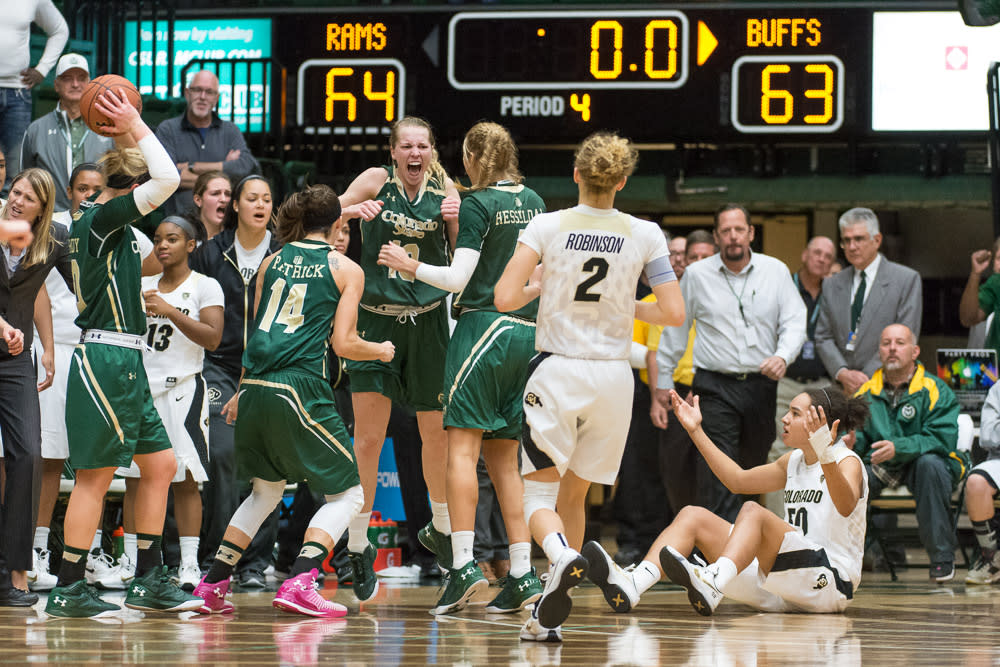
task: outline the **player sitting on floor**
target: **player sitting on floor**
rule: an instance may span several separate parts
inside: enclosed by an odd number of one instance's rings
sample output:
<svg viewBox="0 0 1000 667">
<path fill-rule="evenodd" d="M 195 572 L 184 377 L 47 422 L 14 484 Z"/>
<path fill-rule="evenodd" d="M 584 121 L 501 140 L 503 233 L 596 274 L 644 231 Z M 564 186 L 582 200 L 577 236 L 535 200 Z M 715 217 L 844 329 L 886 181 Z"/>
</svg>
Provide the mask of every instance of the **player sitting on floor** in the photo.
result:
<svg viewBox="0 0 1000 667">
<path fill-rule="evenodd" d="M 834 387 L 809 390 L 794 397 L 784 418 L 783 440 L 792 450 L 774 462 L 745 470 L 718 449 L 701 428 L 702 417 L 697 396 L 691 406 L 671 390 L 672 408 L 713 471 L 732 493 L 755 495 L 783 489 L 787 522 L 755 502 L 745 502 L 733 525 L 700 506 L 686 506 L 656 540 L 644 559 L 631 574 L 620 569 L 596 542 L 587 543 L 582 552 L 588 559 L 590 576 L 615 611 L 627 612 L 638 603 L 640 595 L 661 579 L 661 570 L 674 582 L 687 588 L 689 601 L 698 613 L 709 616 L 725 595 L 763 611 L 838 612 L 844 611 L 860 581 L 867 508 L 867 479 L 859 457 L 836 435 L 841 424 L 847 433 L 864 423 L 868 413 L 864 399 L 848 399 Z M 696 547 L 712 564 L 698 567 L 687 559 Z"/>
</svg>

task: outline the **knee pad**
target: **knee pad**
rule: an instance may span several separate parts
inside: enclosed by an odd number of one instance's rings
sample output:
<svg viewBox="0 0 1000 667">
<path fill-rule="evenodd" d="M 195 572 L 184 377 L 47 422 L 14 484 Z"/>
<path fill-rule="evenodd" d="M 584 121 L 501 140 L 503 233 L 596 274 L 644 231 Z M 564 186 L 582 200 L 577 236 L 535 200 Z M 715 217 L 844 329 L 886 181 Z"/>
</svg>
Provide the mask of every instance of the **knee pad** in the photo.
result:
<svg viewBox="0 0 1000 667">
<path fill-rule="evenodd" d="M 263 522 L 281 500 L 285 486 L 284 482 L 270 482 L 255 478 L 251 495 L 247 497 L 234 514 L 229 524 L 253 538 Z"/>
<path fill-rule="evenodd" d="M 525 479 L 523 500 L 525 521 L 530 522 L 531 515 L 536 511 L 540 509 L 547 509 L 555 511 L 559 489 L 559 482 L 539 482 Z"/>
<path fill-rule="evenodd" d="M 325 495 L 324 497 L 328 504 L 335 503 L 338 505 L 338 510 L 348 514 L 352 518 L 362 509 L 364 502 L 364 494 L 362 486 L 359 484 L 339 494 L 331 495 Z"/>
<path fill-rule="evenodd" d="M 339 494 L 324 496 L 327 502 L 316 511 L 309 524 L 309 528 L 315 528 L 326 532 L 335 543 L 348 527 L 349 523 L 362 509 L 364 501 L 364 494 L 361 485 L 357 485 Z"/>
</svg>

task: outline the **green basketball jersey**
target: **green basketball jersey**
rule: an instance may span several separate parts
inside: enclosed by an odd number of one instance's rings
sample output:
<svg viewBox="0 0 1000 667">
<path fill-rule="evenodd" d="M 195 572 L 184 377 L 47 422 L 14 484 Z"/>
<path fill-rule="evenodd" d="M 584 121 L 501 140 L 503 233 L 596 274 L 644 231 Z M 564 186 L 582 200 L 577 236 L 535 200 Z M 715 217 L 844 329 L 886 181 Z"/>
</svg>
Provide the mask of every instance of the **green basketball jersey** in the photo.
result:
<svg viewBox="0 0 1000 667">
<path fill-rule="evenodd" d="M 481 253 L 477 266 L 466 287 L 457 297 L 456 306 L 460 308 L 494 311 L 494 289 L 514 251 L 521 232 L 535 215 L 545 212 L 544 202 L 532 189 L 508 181 L 501 181 L 481 190 L 477 191 L 463 198 L 460 210 L 460 224 L 456 247 L 473 249 Z M 538 308 L 537 299 L 511 314 L 534 321 Z"/>
<path fill-rule="evenodd" d="M 115 198 L 103 204 L 97 204 L 85 201 L 81 203 L 82 213 L 72 226 L 69 242 L 70 257 L 79 314 L 74 323 L 82 329 L 94 329 L 144 335 L 147 329 L 145 307 L 141 289 L 141 259 L 139 247 L 130 225 L 142 217 L 136 206 L 133 195 L 129 193 Z"/>
<path fill-rule="evenodd" d="M 377 264 L 380 247 L 387 243 L 394 243 L 403 247 L 412 258 L 433 265 L 447 265 L 449 261 L 445 225 L 440 210 L 441 202 L 446 196 L 444 183 L 440 183 L 428 175 L 415 200 L 408 200 L 403 183 L 395 174 L 394 166 L 387 166 L 388 176 L 376 198 L 384 202 L 383 210 L 372 221 L 361 221 L 362 246 L 360 262 L 365 274 L 365 287 L 362 303 L 373 306 L 388 304 L 423 306 L 442 300 L 447 292 Z"/>
<path fill-rule="evenodd" d="M 329 261 L 330 246 L 322 241 L 304 240 L 284 245 L 271 262 L 263 278 L 262 296 L 248 343 L 242 358 L 247 374 L 258 375 L 277 370 L 296 370 L 325 379 L 327 375 L 326 361 L 333 320 L 340 297 L 340 292 L 332 276 Z"/>
</svg>

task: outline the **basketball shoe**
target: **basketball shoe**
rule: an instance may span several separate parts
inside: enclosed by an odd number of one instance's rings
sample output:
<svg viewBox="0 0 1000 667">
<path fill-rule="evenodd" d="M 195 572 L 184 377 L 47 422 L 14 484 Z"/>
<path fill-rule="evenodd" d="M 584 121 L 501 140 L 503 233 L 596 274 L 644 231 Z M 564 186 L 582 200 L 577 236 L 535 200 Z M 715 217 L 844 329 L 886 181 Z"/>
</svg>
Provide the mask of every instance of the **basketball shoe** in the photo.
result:
<svg viewBox="0 0 1000 667">
<path fill-rule="evenodd" d="M 102 589 L 113 590 L 122 590 L 126 588 L 126 584 L 122 579 L 121 570 L 112 557 L 99 548 L 90 551 L 87 558 L 85 578 L 88 583 Z"/>
<path fill-rule="evenodd" d="M 607 602 L 616 613 L 627 613 L 639 603 L 639 595 L 631 575 L 620 567 L 601 546 L 597 541 L 590 541 L 584 545 L 581 552 L 589 564 L 588 578 L 600 588 Z"/>
<path fill-rule="evenodd" d="M 106 602 L 100 598 L 96 590 L 88 584 L 84 578 L 67 586 L 53 588 L 49 595 L 45 609 L 46 614 L 53 616 L 72 618 L 96 618 L 112 614 L 121 610 L 120 606 Z"/>
<path fill-rule="evenodd" d="M 586 576 L 588 568 L 587 560 L 579 553 L 572 549 L 567 548 L 557 562 L 551 568 L 547 582 L 533 612 L 533 618 L 537 618 L 543 628 L 558 628 L 568 616 L 572 607 L 572 600 L 569 593 L 570 589 L 581 583 Z"/>
<path fill-rule="evenodd" d="M 715 573 L 710 566 L 704 567 L 695 566 L 670 546 L 666 546 L 660 552 L 660 562 L 664 572 L 673 583 L 683 586 L 688 592 L 688 599 L 694 609 L 703 616 L 711 616 L 724 596 L 715 583 Z"/>
<path fill-rule="evenodd" d="M 439 565 L 446 570 L 451 570 L 453 566 L 453 557 L 450 536 L 445 535 L 439 531 L 435 527 L 431 521 L 418 532 L 418 539 L 422 545 L 430 551 L 435 557 Z"/>
<path fill-rule="evenodd" d="M 50 573 L 49 569 L 50 553 L 48 549 L 33 548 L 33 569 L 27 573 L 29 590 L 34 591 L 48 591 L 52 589 L 56 586 L 58 579 L 56 575 Z"/>
<path fill-rule="evenodd" d="M 145 611 L 165 611 L 169 612 L 195 610 L 199 609 L 204 603 L 203 598 L 183 592 L 169 577 L 167 566 L 161 565 L 140 576 L 135 577 L 129 586 L 125 599 L 125 605 L 130 608 Z"/>
<path fill-rule="evenodd" d="M 486 608 L 487 613 L 510 613 L 519 611 L 538 600 L 542 595 L 543 587 L 533 568 L 529 572 L 519 577 L 515 577 L 508 575 L 505 579 L 501 590 Z"/>
<path fill-rule="evenodd" d="M 228 614 L 233 612 L 234 608 L 233 603 L 226 599 L 231 585 L 231 577 L 215 583 L 207 583 L 203 577 L 193 591 L 193 595 L 201 599 L 203 604 L 196 610 L 202 614 Z"/>
<path fill-rule="evenodd" d="M 471 560 L 459 569 L 449 570 L 447 585 L 443 594 L 430 613 L 436 615 L 450 614 L 461 610 L 477 595 L 488 588 L 489 584 L 476 562 Z"/>
<path fill-rule="evenodd" d="M 353 570 L 352 586 L 357 599 L 362 602 L 372 599 L 378 591 L 378 580 L 375 574 L 373 567 L 377 554 L 376 549 L 369 543 L 363 553 L 347 552 Z"/>
<path fill-rule="evenodd" d="M 336 618 L 345 616 L 348 612 L 346 607 L 322 597 L 316 590 L 316 577 L 319 571 L 315 568 L 310 571 L 285 580 L 279 589 L 272 603 L 274 607 L 284 611 L 323 618 Z"/>
</svg>

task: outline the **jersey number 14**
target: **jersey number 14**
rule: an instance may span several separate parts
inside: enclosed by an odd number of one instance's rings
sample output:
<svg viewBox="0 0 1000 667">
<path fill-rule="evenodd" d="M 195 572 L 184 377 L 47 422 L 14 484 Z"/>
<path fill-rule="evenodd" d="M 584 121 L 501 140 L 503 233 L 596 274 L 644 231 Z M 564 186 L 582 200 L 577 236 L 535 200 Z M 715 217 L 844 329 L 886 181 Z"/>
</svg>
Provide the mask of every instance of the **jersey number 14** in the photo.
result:
<svg viewBox="0 0 1000 667">
<path fill-rule="evenodd" d="M 287 296 L 282 305 L 281 298 L 287 282 L 282 278 L 278 278 L 272 285 L 267 305 L 258 327 L 261 331 L 268 332 L 274 323 L 285 325 L 284 333 L 289 334 L 294 333 L 302 324 L 305 318 L 302 314 L 308 283 L 296 283 L 291 285 Z"/>
</svg>

